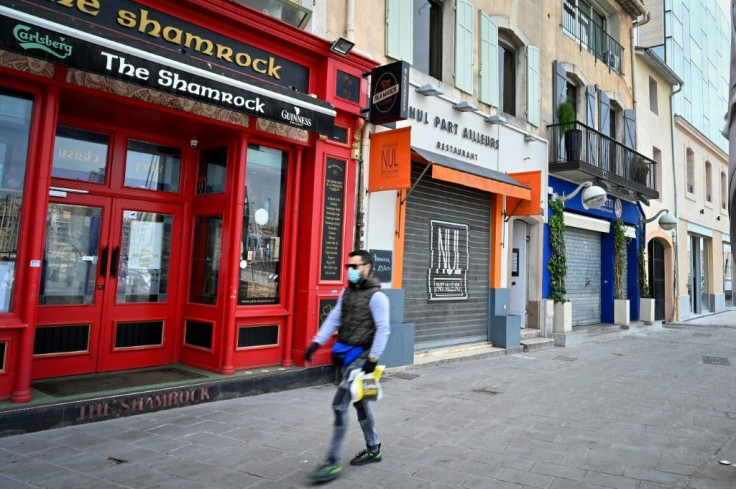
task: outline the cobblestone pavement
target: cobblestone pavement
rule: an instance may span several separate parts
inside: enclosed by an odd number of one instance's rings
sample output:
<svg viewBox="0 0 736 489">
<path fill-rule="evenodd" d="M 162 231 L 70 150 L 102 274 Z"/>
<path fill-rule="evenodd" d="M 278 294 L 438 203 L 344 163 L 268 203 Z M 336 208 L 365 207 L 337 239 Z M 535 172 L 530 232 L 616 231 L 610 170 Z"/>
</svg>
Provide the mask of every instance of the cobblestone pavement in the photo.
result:
<svg viewBox="0 0 736 489">
<path fill-rule="evenodd" d="M 384 379 L 385 398 L 375 405 L 384 458 L 381 463 L 353 468 L 345 462 L 362 448 L 362 437 L 352 412 L 342 477 L 327 485 L 332 488 L 439 489 L 443 488 L 642 489 L 669 488 L 736 489 L 736 468 L 718 463 L 725 458 L 736 463 L 736 323 L 727 323 L 714 314 L 707 324 L 681 323 L 611 341 L 512 355 L 465 359 L 390 371 Z M 321 461 L 330 434 L 332 417 L 329 405 L 335 387 L 326 385 L 231 400 L 0 439 L 0 489 L 32 488 L 279 488 L 311 487 L 307 474 Z"/>
</svg>

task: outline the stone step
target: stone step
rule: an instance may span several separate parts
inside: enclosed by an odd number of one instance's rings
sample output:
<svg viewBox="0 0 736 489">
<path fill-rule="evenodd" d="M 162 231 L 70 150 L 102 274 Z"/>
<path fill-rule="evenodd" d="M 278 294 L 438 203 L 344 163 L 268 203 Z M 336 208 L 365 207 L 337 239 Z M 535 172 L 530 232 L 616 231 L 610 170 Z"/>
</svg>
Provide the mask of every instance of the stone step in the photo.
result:
<svg viewBox="0 0 736 489">
<path fill-rule="evenodd" d="M 540 337 L 540 330 L 538 329 L 526 328 L 522 328 L 521 331 L 521 339 L 522 341 L 526 339 Z"/>
<path fill-rule="evenodd" d="M 521 345 L 522 345 L 525 352 L 534 351 L 555 347 L 555 341 L 551 338 L 537 337 L 526 339 L 521 341 Z"/>
</svg>

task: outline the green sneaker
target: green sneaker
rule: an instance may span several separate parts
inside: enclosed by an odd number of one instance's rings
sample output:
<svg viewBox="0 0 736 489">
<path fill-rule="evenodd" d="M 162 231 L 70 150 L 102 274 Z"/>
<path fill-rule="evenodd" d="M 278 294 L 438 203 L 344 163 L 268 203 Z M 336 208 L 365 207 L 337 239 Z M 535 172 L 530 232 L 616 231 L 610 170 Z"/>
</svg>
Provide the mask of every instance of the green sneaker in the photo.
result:
<svg viewBox="0 0 736 489">
<path fill-rule="evenodd" d="M 333 480 L 339 476 L 342 470 L 340 466 L 330 463 L 324 463 L 316 469 L 311 475 L 312 480 L 316 482 L 327 482 Z"/>
<path fill-rule="evenodd" d="M 377 449 L 374 453 L 368 449 L 365 449 L 358 453 L 349 463 L 354 466 L 359 466 L 364 465 L 370 463 L 377 463 L 382 461 L 382 455 L 380 451 L 380 443 Z"/>
</svg>

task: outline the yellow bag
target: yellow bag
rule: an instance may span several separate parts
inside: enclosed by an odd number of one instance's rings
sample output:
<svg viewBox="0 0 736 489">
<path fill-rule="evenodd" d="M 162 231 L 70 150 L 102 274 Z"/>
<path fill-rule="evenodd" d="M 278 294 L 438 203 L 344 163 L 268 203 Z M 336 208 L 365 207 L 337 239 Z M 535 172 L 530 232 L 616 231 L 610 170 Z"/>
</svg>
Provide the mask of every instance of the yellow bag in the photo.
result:
<svg viewBox="0 0 736 489">
<path fill-rule="evenodd" d="M 385 368 L 385 365 L 377 365 L 373 373 L 367 373 L 357 369 L 352 371 L 348 379 L 350 383 L 350 390 L 352 402 L 357 402 L 362 400 L 371 401 L 376 401 L 381 399 L 383 394 L 379 380 Z"/>
</svg>

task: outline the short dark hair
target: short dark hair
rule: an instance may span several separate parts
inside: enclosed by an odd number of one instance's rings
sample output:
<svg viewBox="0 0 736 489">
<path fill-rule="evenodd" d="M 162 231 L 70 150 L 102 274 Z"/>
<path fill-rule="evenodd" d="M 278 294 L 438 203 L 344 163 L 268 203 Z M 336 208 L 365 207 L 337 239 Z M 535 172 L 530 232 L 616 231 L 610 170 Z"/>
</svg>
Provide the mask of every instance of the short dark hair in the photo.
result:
<svg viewBox="0 0 736 489">
<path fill-rule="evenodd" d="M 360 250 L 355 250 L 349 253 L 349 257 L 351 257 L 358 256 L 362 258 L 363 264 L 368 264 L 372 265 L 372 258 L 369 252 L 368 251 L 359 249 Z"/>
</svg>

